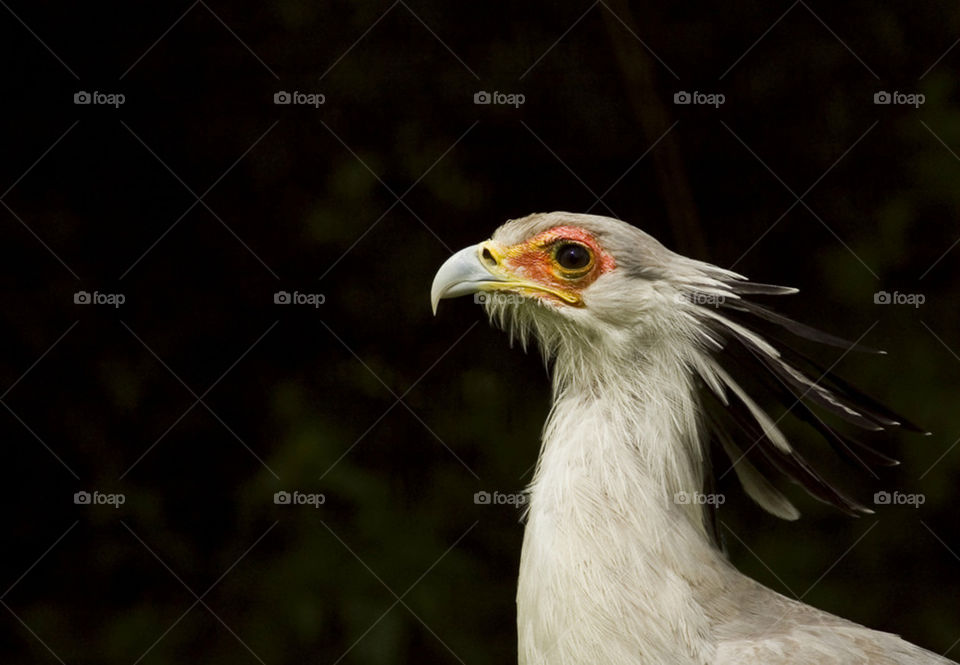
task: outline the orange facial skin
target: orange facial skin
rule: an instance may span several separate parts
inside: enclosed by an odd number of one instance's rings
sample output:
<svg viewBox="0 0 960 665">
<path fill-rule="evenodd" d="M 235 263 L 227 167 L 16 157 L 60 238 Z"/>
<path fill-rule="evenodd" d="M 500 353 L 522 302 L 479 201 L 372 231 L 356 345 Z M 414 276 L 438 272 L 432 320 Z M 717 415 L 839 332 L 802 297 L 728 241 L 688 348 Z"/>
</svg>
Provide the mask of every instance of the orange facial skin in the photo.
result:
<svg viewBox="0 0 960 665">
<path fill-rule="evenodd" d="M 545 231 L 522 243 L 507 247 L 498 246 L 493 243 L 484 243 L 485 247 L 512 277 L 544 287 L 542 290 L 517 285 L 518 289 L 530 295 L 552 300 L 560 300 L 569 305 L 583 306 L 581 292 L 603 274 L 615 268 L 616 264 L 612 256 L 603 251 L 593 236 L 582 228 L 570 226 L 558 226 Z M 590 262 L 580 270 L 565 270 L 556 260 L 553 252 L 567 243 L 580 244 L 588 249 L 591 257 Z"/>
</svg>

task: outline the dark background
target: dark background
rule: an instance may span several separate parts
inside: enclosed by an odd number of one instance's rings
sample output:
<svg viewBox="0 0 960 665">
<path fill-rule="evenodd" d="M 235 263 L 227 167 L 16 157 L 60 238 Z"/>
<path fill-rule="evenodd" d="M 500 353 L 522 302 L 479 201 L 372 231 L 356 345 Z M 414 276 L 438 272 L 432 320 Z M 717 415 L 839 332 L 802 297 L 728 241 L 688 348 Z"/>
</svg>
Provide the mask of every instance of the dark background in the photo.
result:
<svg viewBox="0 0 960 665">
<path fill-rule="evenodd" d="M 522 531 L 515 509 L 473 503 L 477 490 L 516 492 L 527 483 L 548 401 L 548 380 L 537 356 L 513 350 L 470 300 L 446 301 L 433 319 L 427 296 L 434 271 L 452 251 L 486 238 L 505 219 L 554 208 L 614 215 L 637 224 L 674 248 L 765 281 L 801 287 L 777 307 L 820 327 L 889 350 L 889 357 L 849 354 L 837 365 L 843 375 L 934 431 L 932 438 L 895 434 L 879 441 L 903 466 L 872 476 L 842 463 L 801 427 L 787 427 L 802 449 L 864 502 L 883 489 L 924 494 L 922 507 L 878 506 L 877 515 L 851 520 L 791 489 L 803 519 L 784 524 L 749 503 L 730 476 L 721 481 L 723 531 L 735 565 L 780 592 L 958 658 L 960 421 L 957 417 L 960 160 L 958 93 L 960 18 L 953 3 L 543 3 L 341 2 L 52 3 L 5 0 L 0 8 L 3 57 L 2 192 L 2 519 L 0 660 L 7 663 L 499 663 L 515 661 L 514 588 Z M 925 94 L 923 106 L 874 105 L 873 95 L 880 90 Z M 274 105 L 278 90 L 325 94 L 321 107 Z M 674 105 L 678 91 L 723 93 L 722 107 Z M 279 490 L 324 494 L 323 507 L 274 504 Z M 480 90 L 524 94 L 521 107 L 473 104 Z M 78 291 L 124 294 L 122 307 L 74 304 Z M 123 106 L 75 105 L 78 91 L 124 94 Z M 273 304 L 280 290 L 326 296 L 321 307 Z M 77 491 L 124 494 L 123 506 L 73 504 Z M 880 290 L 925 296 L 921 307 L 874 304 Z M 826 347 L 810 350 L 827 365 L 842 354 Z"/>
</svg>

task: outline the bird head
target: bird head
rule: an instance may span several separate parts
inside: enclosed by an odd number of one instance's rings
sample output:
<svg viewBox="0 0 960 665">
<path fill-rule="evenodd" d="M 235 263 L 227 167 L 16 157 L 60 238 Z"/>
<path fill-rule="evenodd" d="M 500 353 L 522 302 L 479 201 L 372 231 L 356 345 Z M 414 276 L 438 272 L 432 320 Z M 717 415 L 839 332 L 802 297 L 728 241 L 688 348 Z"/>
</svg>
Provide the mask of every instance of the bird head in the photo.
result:
<svg viewBox="0 0 960 665">
<path fill-rule="evenodd" d="M 503 224 L 490 239 L 457 252 L 437 271 L 430 294 L 435 312 L 440 299 L 475 294 L 493 320 L 525 345 L 533 337 L 546 358 L 554 358 L 554 389 L 612 387 L 621 401 L 648 396 L 668 409 L 683 401 L 689 408 L 677 416 L 698 421 L 724 449 L 749 495 L 774 515 L 794 520 L 798 512 L 765 478 L 782 473 L 816 497 L 852 514 L 872 512 L 827 482 L 788 441 L 760 403 L 774 399 L 819 432 L 839 456 L 874 473 L 871 467 L 893 465 L 897 462 L 835 428 L 809 407 L 813 405 L 863 429 L 875 431 L 898 426 L 922 432 L 908 421 L 768 334 L 787 332 L 802 338 L 850 350 L 874 351 L 778 314 L 750 298 L 795 293 L 796 289 L 749 281 L 737 273 L 674 253 L 642 230 L 613 218 L 564 212 L 535 214 Z M 745 390 L 742 379 L 754 384 Z"/>
<path fill-rule="evenodd" d="M 738 298 L 730 283 L 744 279 L 737 274 L 673 253 L 646 232 L 619 220 L 593 215 L 556 212 L 532 215 L 505 223 L 490 239 L 457 252 L 438 270 L 430 293 L 435 312 L 440 299 L 475 294 L 492 319 L 525 344 L 533 336 L 547 357 L 574 350 L 582 354 L 596 349 L 614 357 L 636 352 L 638 345 L 653 349 L 667 346 L 681 357 L 683 349 L 713 345 L 709 329 L 702 325 L 700 309 L 723 298 Z M 777 293 L 794 291 L 777 286 Z"/>
</svg>

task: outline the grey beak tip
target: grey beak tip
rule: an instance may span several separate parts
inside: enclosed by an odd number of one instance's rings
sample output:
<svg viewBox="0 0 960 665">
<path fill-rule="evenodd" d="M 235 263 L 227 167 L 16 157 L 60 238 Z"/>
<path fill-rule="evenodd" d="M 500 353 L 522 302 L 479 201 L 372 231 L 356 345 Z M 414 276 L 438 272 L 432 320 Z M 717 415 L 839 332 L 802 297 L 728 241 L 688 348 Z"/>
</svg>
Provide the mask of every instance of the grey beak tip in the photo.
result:
<svg viewBox="0 0 960 665">
<path fill-rule="evenodd" d="M 444 298 L 451 298 L 476 293 L 479 289 L 481 284 L 503 280 L 492 273 L 479 261 L 478 245 L 473 245 L 457 252 L 446 260 L 435 275 L 431 290 L 431 298 L 432 312 L 436 315 L 440 300 Z"/>
</svg>

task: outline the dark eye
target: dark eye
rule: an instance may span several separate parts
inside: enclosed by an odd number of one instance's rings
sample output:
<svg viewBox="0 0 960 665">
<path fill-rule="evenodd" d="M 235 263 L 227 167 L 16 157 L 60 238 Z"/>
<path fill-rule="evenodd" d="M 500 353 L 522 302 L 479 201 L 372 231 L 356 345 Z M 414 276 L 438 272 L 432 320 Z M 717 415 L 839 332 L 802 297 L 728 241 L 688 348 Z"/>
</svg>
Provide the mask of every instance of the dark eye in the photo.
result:
<svg viewBox="0 0 960 665">
<path fill-rule="evenodd" d="M 554 256 L 556 261 L 563 270 L 574 271 L 581 270 L 589 266 L 592 261 L 592 255 L 590 249 L 583 245 L 578 243 L 562 243 L 556 248 Z"/>
</svg>

